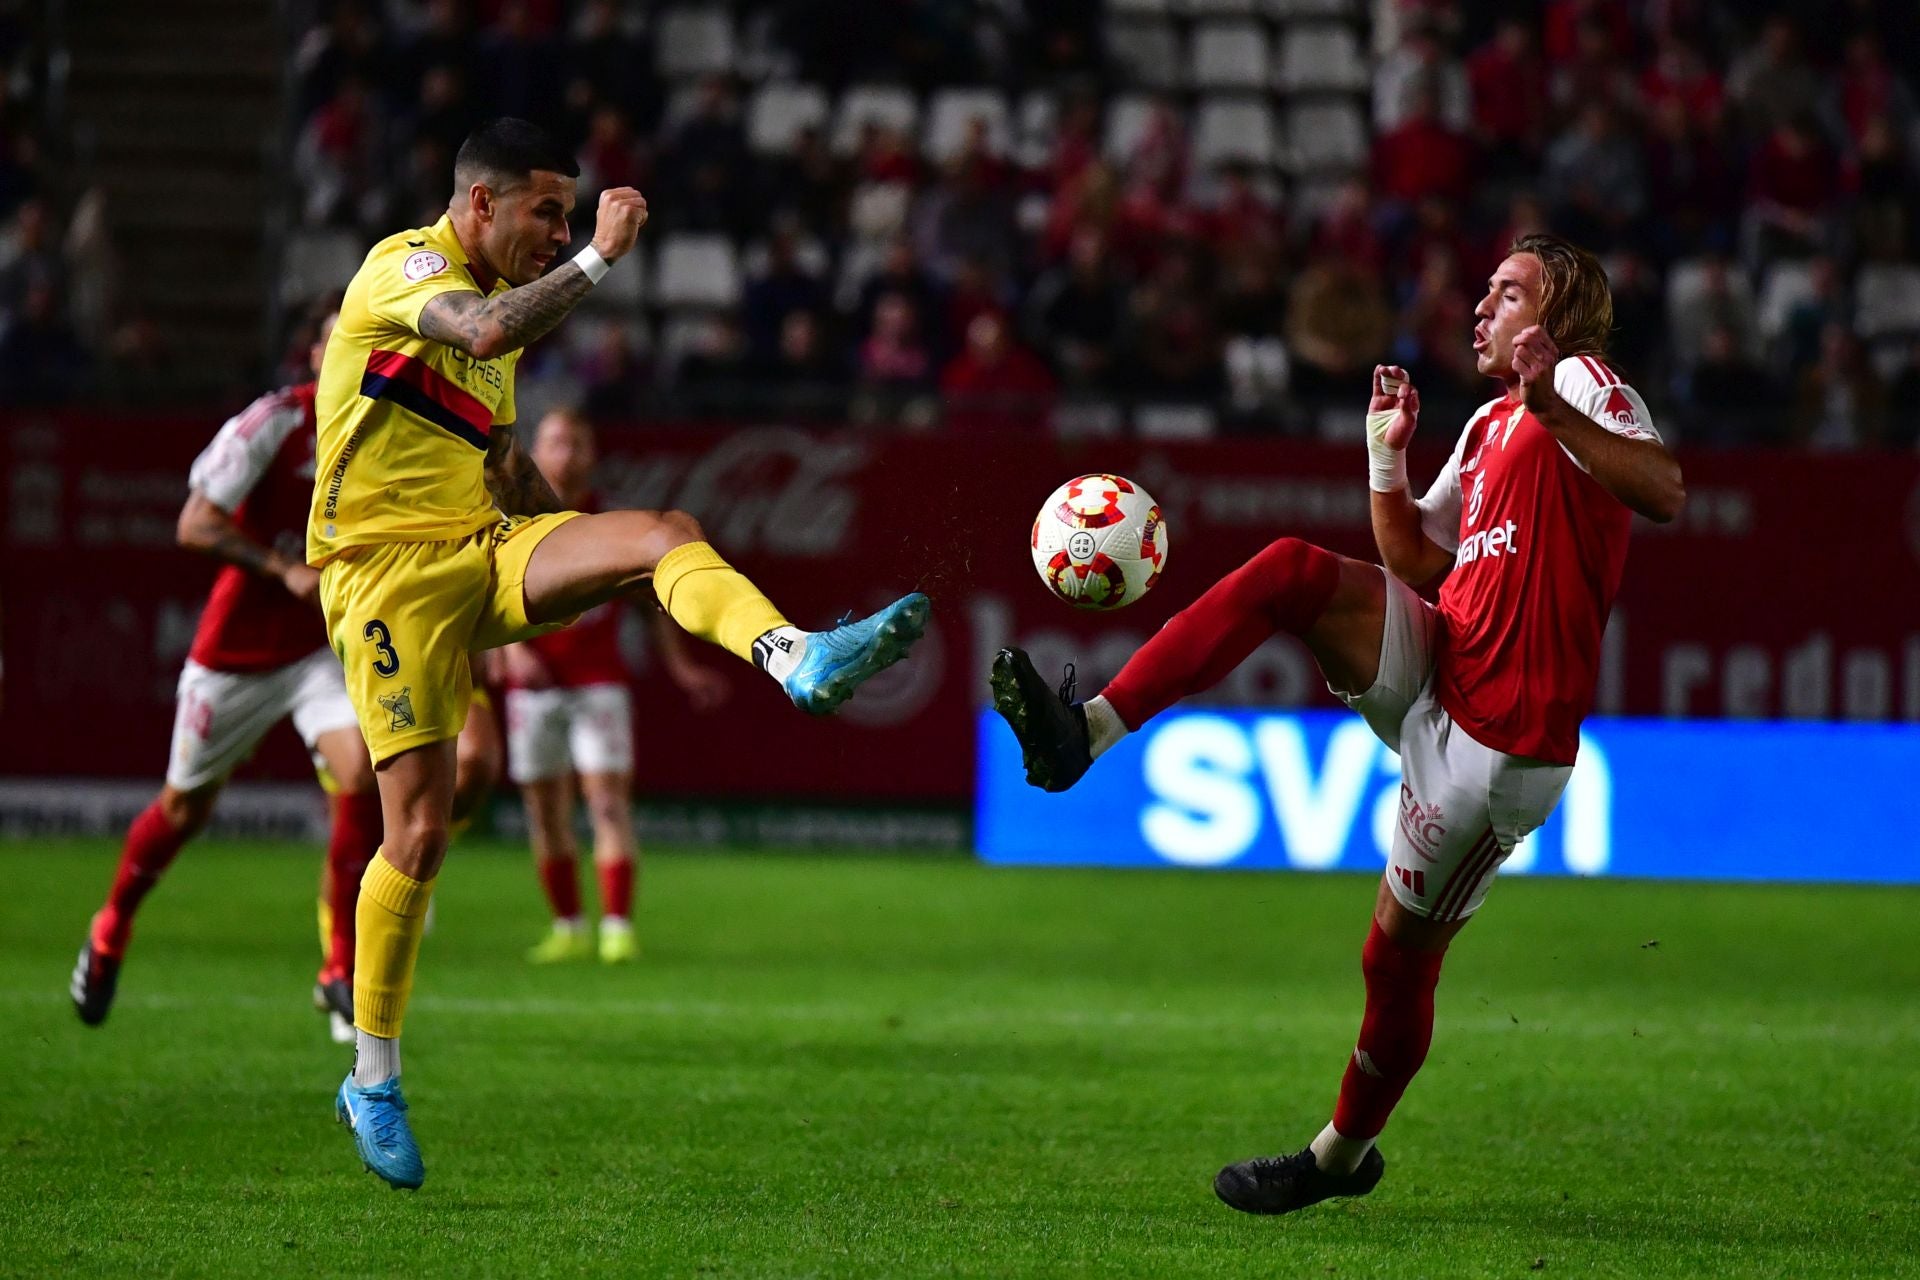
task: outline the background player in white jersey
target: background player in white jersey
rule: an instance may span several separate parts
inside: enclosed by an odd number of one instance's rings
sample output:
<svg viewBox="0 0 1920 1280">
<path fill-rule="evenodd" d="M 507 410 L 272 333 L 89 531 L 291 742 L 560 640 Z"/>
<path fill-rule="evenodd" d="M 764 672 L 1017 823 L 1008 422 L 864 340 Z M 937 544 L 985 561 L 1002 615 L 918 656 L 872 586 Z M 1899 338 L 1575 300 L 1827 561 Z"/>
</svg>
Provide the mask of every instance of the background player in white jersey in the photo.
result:
<svg viewBox="0 0 1920 1280">
<path fill-rule="evenodd" d="M 524 798 L 536 866 L 553 915 L 550 933 L 528 952 L 533 963 L 555 963 L 591 956 L 595 943 L 582 922 L 573 810 L 577 785 L 590 817 L 602 909 L 598 940 L 599 957 L 606 963 L 630 962 L 639 952 L 630 917 L 639 851 L 631 811 L 634 745 L 629 673 L 619 648 L 620 601 L 609 601 L 591 610 L 570 627 L 498 650 L 506 688 L 508 772 Z M 591 424 L 576 410 L 556 410 L 538 423 L 529 454 L 566 508 L 587 511 L 599 509 L 590 489 L 597 450 Z M 689 656 L 682 631 L 648 599 L 634 602 L 650 616 L 652 645 L 666 672 L 701 711 L 724 703 L 731 687 L 723 676 Z"/>
<path fill-rule="evenodd" d="M 381 810 L 368 753 L 336 659 L 328 647 L 317 599 L 319 574 L 304 563 L 303 539 L 315 463 L 314 383 L 265 394 L 227 422 L 190 468 L 190 493 L 179 520 L 180 544 L 226 561 L 206 602 L 180 682 L 166 781 L 159 794 L 132 823 L 108 898 L 92 921 L 71 981 L 71 995 L 81 1021 L 98 1026 L 110 1010 L 138 907 L 186 842 L 205 827 L 230 772 L 249 757 L 270 728 L 289 716 L 328 781 L 332 824 L 326 867 L 345 898 L 329 901 L 331 927 L 317 981 L 319 1002 L 333 1015 L 337 1035 L 351 1033 L 351 978 L 357 885 L 382 836 Z M 310 356 L 316 375 L 334 318 L 326 317 Z"/>
<path fill-rule="evenodd" d="M 131 824 L 108 896 L 92 920 L 69 986 L 77 1015 L 88 1025 L 100 1025 L 109 1014 L 138 908 L 186 843 L 207 826 L 231 771 L 247 760 L 272 726 L 289 717 L 310 751 L 328 799 L 331 834 L 321 882 L 321 965 L 315 985 L 315 1005 L 328 1014 L 336 1042 L 351 1042 L 355 907 L 360 879 L 382 836 L 382 818 L 373 772 L 337 659 L 327 647 L 317 599 L 318 573 L 304 564 L 302 543 L 315 465 L 314 383 L 306 383 L 265 394 L 226 422 L 189 470 L 190 494 L 178 520 L 179 543 L 227 562 L 209 592 L 179 684 L 168 770 L 161 791 Z M 477 710 L 461 740 L 461 797 L 479 797 L 498 774 L 498 734 Z M 316 374 L 335 318 L 328 309 L 309 357 Z"/>
<path fill-rule="evenodd" d="M 1477 307 L 1473 346 L 1479 372 L 1504 384 L 1504 395 L 1475 412 L 1438 479 L 1420 501 L 1409 496 L 1403 455 L 1417 425 L 1419 394 L 1399 367 L 1377 367 L 1368 417 L 1373 527 L 1385 570 L 1287 537 L 1271 545 L 1168 622 L 1094 700 L 1072 704 L 1071 680 L 1057 699 L 1022 652 L 1004 649 L 994 660 L 994 701 L 1021 741 L 1030 783 L 1052 791 L 1070 787 L 1102 751 L 1183 696 L 1211 687 L 1277 629 L 1302 638 L 1335 690 L 1403 760 L 1400 816 L 1362 957 L 1367 1006 L 1331 1121 L 1304 1150 L 1224 1167 L 1214 1181 L 1220 1199 L 1245 1212 L 1284 1213 L 1333 1196 L 1367 1194 L 1385 1170 L 1374 1141 L 1427 1054 L 1444 949 L 1479 905 L 1506 854 L 1550 814 L 1565 785 L 1594 694 L 1601 634 L 1624 567 L 1631 513 L 1670 522 L 1685 500 L 1679 467 L 1654 430 L 1643 402 L 1603 360 L 1613 311 L 1607 277 L 1594 256 L 1557 237 L 1531 234 L 1516 241 Z M 1415 591 L 1447 573 L 1435 608 Z"/>
</svg>

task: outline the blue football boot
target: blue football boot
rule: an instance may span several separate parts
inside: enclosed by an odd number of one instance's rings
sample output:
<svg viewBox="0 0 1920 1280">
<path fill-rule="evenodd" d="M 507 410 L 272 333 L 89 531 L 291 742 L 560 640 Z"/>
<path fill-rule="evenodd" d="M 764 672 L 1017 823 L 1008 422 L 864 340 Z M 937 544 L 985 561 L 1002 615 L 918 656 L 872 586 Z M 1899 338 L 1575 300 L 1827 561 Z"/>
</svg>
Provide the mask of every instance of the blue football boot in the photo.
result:
<svg viewBox="0 0 1920 1280">
<path fill-rule="evenodd" d="M 832 713 L 868 679 L 904 657 L 924 632 L 930 610 L 929 598 L 916 591 L 864 619 L 810 634 L 800 661 L 784 682 L 786 692 L 796 706 L 817 716 Z"/>
<path fill-rule="evenodd" d="M 350 1071 L 336 1096 L 336 1118 L 351 1130 L 358 1152 L 367 1170 L 377 1174 L 394 1189 L 418 1189 L 424 1181 L 424 1164 L 406 1118 L 407 1105 L 402 1094 L 398 1076 L 365 1088 L 356 1085 Z"/>
</svg>

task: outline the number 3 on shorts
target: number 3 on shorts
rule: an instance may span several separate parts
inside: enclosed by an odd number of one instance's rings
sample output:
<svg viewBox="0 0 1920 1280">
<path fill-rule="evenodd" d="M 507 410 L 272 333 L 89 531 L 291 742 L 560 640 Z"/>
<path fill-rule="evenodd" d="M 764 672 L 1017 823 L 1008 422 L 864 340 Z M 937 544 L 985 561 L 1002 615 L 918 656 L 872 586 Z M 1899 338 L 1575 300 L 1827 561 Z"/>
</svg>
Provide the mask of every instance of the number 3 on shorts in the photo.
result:
<svg viewBox="0 0 1920 1280">
<path fill-rule="evenodd" d="M 363 637 L 374 644 L 375 656 L 372 666 L 375 673 L 384 678 L 394 676 L 399 670 L 400 662 L 391 644 L 391 637 L 387 625 L 382 621 L 376 619 L 368 622 L 363 631 Z"/>
</svg>

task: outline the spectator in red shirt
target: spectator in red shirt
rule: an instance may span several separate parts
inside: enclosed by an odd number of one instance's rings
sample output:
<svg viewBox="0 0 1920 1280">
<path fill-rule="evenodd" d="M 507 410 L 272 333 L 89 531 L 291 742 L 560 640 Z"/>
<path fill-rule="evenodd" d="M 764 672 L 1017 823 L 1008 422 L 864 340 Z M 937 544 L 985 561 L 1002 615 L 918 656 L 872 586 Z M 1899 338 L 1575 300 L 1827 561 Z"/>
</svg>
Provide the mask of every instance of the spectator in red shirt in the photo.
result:
<svg viewBox="0 0 1920 1280">
<path fill-rule="evenodd" d="M 1385 268 L 1386 245 L 1375 224 L 1369 189 L 1362 179 L 1353 179 L 1343 184 L 1317 222 L 1312 240 L 1310 256 L 1312 260 L 1335 259 L 1354 265 L 1369 275 L 1377 275 Z"/>
<path fill-rule="evenodd" d="M 1383 198 L 1411 206 L 1429 195 L 1457 201 L 1466 197 L 1472 177 L 1474 153 L 1470 139 L 1446 126 L 1439 118 L 1437 96 L 1430 87 L 1414 93 L 1406 122 L 1376 139 L 1373 157 L 1374 185 Z"/>
<path fill-rule="evenodd" d="M 1816 251 L 1823 234 L 1824 216 L 1835 198 L 1840 174 L 1833 155 L 1817 135 L 1810 119 L 1795 116 L 1774 127 L 1754 158 L 1749 177 L 1748 217 L 1757 236 L 1756 246 L 1763 257 L 1785 256 L 1804 257 Z"/>
<path fill-rule="evenodd" d="M 1545 12 L 1543 43 L 1545 54 L 1550 62 L 1558 65 L 1573 61 L 1581 52 L 1581 28 L 1589 25 L 1604 34 L 1608 51 L 1613 58 L 1623 57 L 1631 50 L 1633 35 L 1631 17 L 1620 0 L 1550 0 Z"/>
<path fill-rule="evenodd" d="M 1550 81 L 1550 94 L 1555 105 L 1564 113 L 1575 113 L 1596 102 L 1607 104 L 1619 109 L 1628 109 L 1634 105 L 1637 87 L 1604 24 L 1590 19 L 1576 29 L 1574 56 L 1555 65 Z"/>
<path fill-rule="evenodd" d="M 948 425 L 959 431 L 1014 430 L 1036 432 L 1045 429 L 1056 392 L 1055 381 L 1042 362 L 1011 339 L 1005 318 L 1000 312 L 982 312 L 968 325 L 966 349 L 946 366 L 940 381 Z"/>
<path fill-rule="evenodd" d="M 1517 18 L 1503 19 L 1491 39 L 1474 52 L 1467 62 L 1475 133 L 1491 162 L 1505 177 L 1524 170 L 1537 158 L 1543 144 L 1548 105 L 1547 77 L 1528 26 Z"/>
<path fill-rule="evenodd" d="M 912 390 L 930 386 L 932 382 L 932 356 L 919 331 L 918 317 L 912 301 L 904 294 L 888 293 L 879 298 L 875 308 L 873 331 L 860 348 L 859 369 L 862 383 L 866 388 L 890 391 Z"/>
<path fill-rule="evenodd" d="M 1724 102 L 1723 88 L 1719 77 L 1708 67 L 1696 48 L 1679 36 L 1668 35 L 1661 38 L 1656 57 L 1641 77 L 1640 90 L 1644 109 L 1656 112 L 1669 101 L 1679 103 L 1698 125 L 1710 129 L 1718 125 Z"/>
<path fill-rule="evenodd" d="M 1189 151 L 1183 114 L 1171 100 L 1160 98 L 1153 103 L 1146 122 L 1127 157 L 1127 184 L 1130 188 L 1143 186 L 1167 201 L 1177 200 L 1186 186 Z"/>
<path fill-rule="evenodd" d="M 1912 92 L 1889 67 L 1879 41 L 1872 34 L 1859 34 L 1848 42 L 1845 54 L 1845 65 L 1840 75 L 1835 110 L 1847 138 L 1857 145 L 1863 142 L 1871 124 L 1882 116 L 1888 118 L 1899 132 L 1909 132 L 1915 122 L 1916 111 Z"/>
<path fill-rule="evenodd" d="M 1255 252 L 1267 255 L 1278 254 L 1283 246 L 1283 223 L 1273 203 L 1254 187 L 1249 170 L 1242 166 L 1230 165 L 1221 170 L 1222 190 L 1219 199 L 1204 217 L 1205 238 L 1216 254 L 1225 255 Z"/>
<path fill-rule="evenodd" d="M 1046 168 L 1046 182 L 1049 190 L 1058 197 L 1100 156 L 1100 108 L 1097 100 L 1087 95 L 1076 95 L 1068 100 L 1059 119 Z"/>
<path fill-rule="evenodd" d="M 903 132 L 893 125 L 871 122 L 864 127 L 861 138 L 858 168 L 861 181 L 871 183 L 917 183 L 921 167 Z"/>
</svg>

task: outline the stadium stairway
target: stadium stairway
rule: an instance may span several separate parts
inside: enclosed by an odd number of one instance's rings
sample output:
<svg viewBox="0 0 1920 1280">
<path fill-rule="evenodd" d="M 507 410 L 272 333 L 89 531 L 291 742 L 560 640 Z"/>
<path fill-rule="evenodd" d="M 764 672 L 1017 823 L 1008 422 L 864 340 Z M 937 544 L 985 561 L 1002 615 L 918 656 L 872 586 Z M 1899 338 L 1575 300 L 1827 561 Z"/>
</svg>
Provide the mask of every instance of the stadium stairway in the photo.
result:
<svg viewBox="0 0 1920 1280">
<path fill-rule="evenodd" d="M 159 333 L 165 354 L 152 387 L 143 375 L 139 391 L 190 397 L 239 387 L 257 378 L 268 355 L 265 307 L 269 206 L 278 191 L 284 58 L 277 6 L 253 0 L 90 0 L 71 21 L 69 108 L 76 163 L 71 189 L 99 188 L 119 269 L 120 315 L 146 318 Z"/>
</svg>

